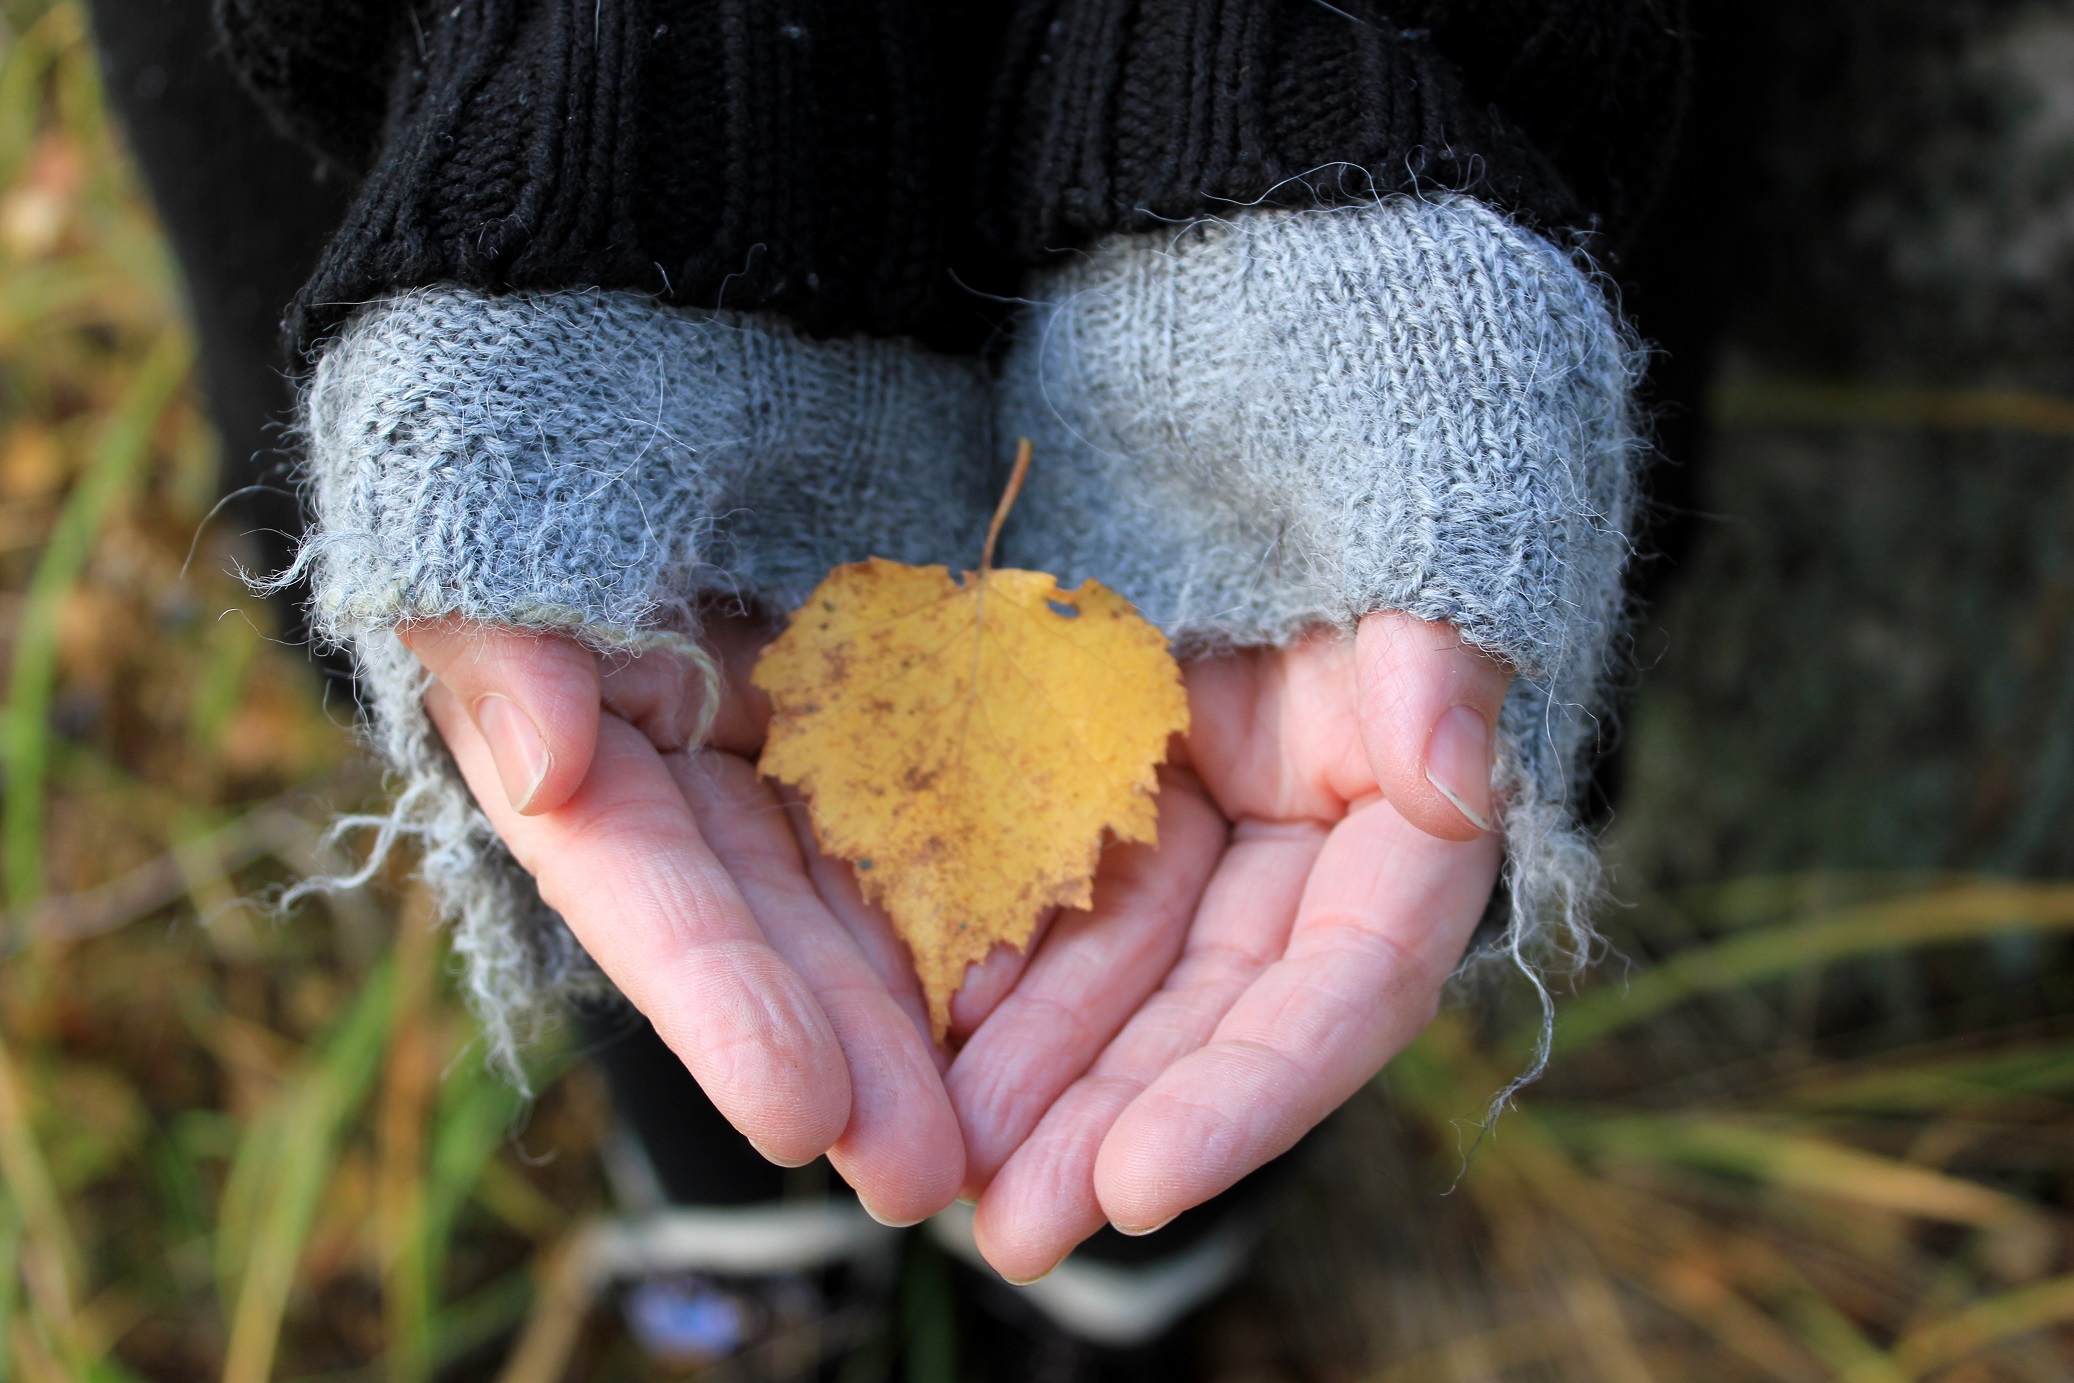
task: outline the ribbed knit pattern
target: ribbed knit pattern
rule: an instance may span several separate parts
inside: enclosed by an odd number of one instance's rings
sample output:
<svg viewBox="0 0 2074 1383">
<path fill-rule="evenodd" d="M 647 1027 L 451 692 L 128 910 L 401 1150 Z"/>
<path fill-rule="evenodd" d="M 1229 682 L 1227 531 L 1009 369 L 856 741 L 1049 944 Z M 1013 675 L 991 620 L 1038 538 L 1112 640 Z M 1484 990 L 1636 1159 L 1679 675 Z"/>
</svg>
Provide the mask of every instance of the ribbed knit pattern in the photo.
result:
<svg viewBox="0 0 2074 1383">
<path fill-rule="evenodd" d="M 1518 940 L 1582 942 L 1595 875 L 1591 850 L 1575 824 L 1573 794 L 1592 743 L 1623 612 L 1622 584 L 1640 449 L 1629 410 L 1641 359 L 1595 284 L 1557 248 L 1468 197 L 1395 197 L 1362 207 L 1296 212 L 1256 210 L 1182 229 L 1113 237 L 1037 282 L 999 387 L 1001 437 L 1031 436 L 1038 459 L 1003 540 L 1003 561 L 1052 571 L 1069 583 L 1095 576 L 1130 598 L 1185 649 L 1284 642 L 1314 624 L 1345 626 L 1383 608 L 1448 622 L 1520 671 L 1502 720 L 1498 777 Z"/>
<path fill-rule="evenodd" d="M 988 171 L 988 230 L 1021 259 L 1038 260 L 1048 251 L 1085 245 L 1103 231 L 1142 229 L 1271 198 L 1307 204 L 1349 185 L 1354 195 L 1418 185 L 1475 189 L 1563 225 L 1583 218 L 1556 170 L 1492 112 L 1467 105 L 1460 76 L 1423 36 L 1407 35 L 1361 0 L 1334 8 L 1307 0 L 1050 0 L 1018 6 L 992 145 L 997 162 Z"/>
<path fill-rule="evenodd" d="M 571 633 L 603 648 L 638 646 L 653 630 L 696 633 L 692 599 L 707 592 L 788 610 L 835 565 L 876 555 L 913 563 L 971 563 L 980 551 L 992 503 L 987 487 L 987 381 L 977 362 L 878 339 L 814 340 L 770 319 L 676 311 L 632 295 L 600 292 L 490 296 L 453 287 L 382 300 L 355 315 L 325 354 L 303 399 L 309 495 L 316 519 L 295 570 L 312 578 L 314 629 L 356 652 L 377 746 L 399 777 L 397 804 L 377 825 L 386 842 L 408 834 L 422 846 L 425 872 L 454 924 L 454 945 L 493 1050 L 507 1061 L 556 998 L 601 983 L 566 928 L 543 906 L 477 811 L 422 710 L 423 673 L 391 631 L 403 621 L 445 616 Z"/>
<path fill-rule="evenodd" d="M 417 10 L 396 0 L 215 0 L 229 55 L 284 125 L 366 178 L 337 241 L 299 300 L 290 327 L 307 350 L 362 301 L 445 282 L 498 291 L 594 286 L 640 291 L 683 306 L 781 313 L 814 334 L 914 335 L 944 348 L 974 349 L 987 338 L 1016 269 L 1108 234 L 1252 205 L 1358 201 L 1397 190 L 1464 190 L 1551 234 L 1604 228 L 1644 200 L 1675 131 L 1684 88 L 1683 0 L 1341 0 L 962 0 L 463 0 Z"/>
<path fill-rule="evenodd" d="M 958 295 L 947 262 L 947 218 L 964 191 L 946 192 L 941 142 L 973 138 L 945 115 L 927 0 L 460 0 L 426 9 L 398 40 L 381 144 L 349 218 L 297 305 L 292 334 L 307 349 L 359 303 L 392 292 L 450 282 L 493 291 L 591 286 L 639 291 L 685 306 L 780 312 L 814 334 L 984 333 L 985 323 L 968 307 L 969 325 L 942 325 Z"/>
</svg>

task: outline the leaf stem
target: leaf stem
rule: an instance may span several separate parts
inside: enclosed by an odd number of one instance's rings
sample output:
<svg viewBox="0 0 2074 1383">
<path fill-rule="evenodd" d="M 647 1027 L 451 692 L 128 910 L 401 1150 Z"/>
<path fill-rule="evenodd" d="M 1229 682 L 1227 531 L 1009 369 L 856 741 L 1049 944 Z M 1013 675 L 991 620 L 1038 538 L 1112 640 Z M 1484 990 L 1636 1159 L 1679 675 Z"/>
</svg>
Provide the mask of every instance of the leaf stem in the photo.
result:
<svg viewBox="0 0 2074 1383">
<path fill-rule="evenodd" d="M 980 570 L 982 574 L 990 572 L 998 538 L 1007 516 L 1021 490 L 1030 465 L 1033 449 L 1031 440 L 1026 437 L 1019 440 L 1012 472 L 992 519 L 984 548 Z"/>
</svg>

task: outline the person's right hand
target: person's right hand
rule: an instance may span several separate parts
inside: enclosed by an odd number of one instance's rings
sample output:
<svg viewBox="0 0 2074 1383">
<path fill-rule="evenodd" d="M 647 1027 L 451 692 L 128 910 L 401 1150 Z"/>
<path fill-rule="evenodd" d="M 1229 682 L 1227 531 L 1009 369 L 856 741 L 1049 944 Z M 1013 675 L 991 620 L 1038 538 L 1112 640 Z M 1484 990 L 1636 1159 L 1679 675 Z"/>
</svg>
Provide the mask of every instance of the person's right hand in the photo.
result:
<svg viewBox="0 0 2074 1383">
<path fill-rule="evenodd" d="M 909 1224 L 945 1207 L 965 1178 L 963 1140 L 941 1079 L 946 1057 L 930 1040 L 928 1020 L 905 952 L 882 917 L 814 850 L 803 812 L 757 777 L 753 765 L 770 711 L 747 677 L 764 634 L 744 621 L 716 621 L 707 633 L 726 683 L 705 750 L 685 749 L 703 711 L 704 679 L 680 657 L 661 652 L 605 660 L 565 638 L 444 620 L 410 626 L 399 633 L 434 678 L 425 703 L 488 820 L 603 971 L 649 1020 L 724 1115 L 771 1161 L 796 1166 L 825 1152 L 871 1213 L 886 1223 Z"/>
</svg>

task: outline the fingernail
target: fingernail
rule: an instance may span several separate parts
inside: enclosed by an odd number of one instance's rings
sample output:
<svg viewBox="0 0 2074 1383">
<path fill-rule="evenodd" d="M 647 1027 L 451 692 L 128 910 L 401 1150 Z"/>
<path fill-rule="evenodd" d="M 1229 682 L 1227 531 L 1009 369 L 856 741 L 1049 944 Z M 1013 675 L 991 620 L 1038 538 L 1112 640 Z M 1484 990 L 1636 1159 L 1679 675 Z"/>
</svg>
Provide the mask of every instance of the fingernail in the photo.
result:
<svg viewBox="0 0 2074 1383">
<path fill-rule="evenodd" d="M 537 725 L 508 697 L 493 692 L 478 698 L 473 708 L 473 716 L 490 749 L 509 800 L 515 811 L 526 812 L 541 786 L 553 762 Z"/>
<path fill-rule="evenodd" d="M 881 1225 L 893 1229 L 905 1229 L 921 1222 L 927 1216 L 920 1216 L 904 1220 L 891 1219 L 878 1213 L 868 1202 L 859 1197 L 859 1203 L 870 1218 Z"/>
<path fill-rule="evenodd" d="M 1059 1266 L 1057 1261 L 1036 1274 L 1026 1277 L 1010 1277 L 1003 1274 L 1003 1280 L 1012 1286 L 1021 1287 L 1027 1287 L 1050 1275 Z"/>
<path fill-rule="evenodd" d="M 1173 1222 L 1177 1216 L 1170 1216 L 1165 1219 L 1148 1227 L 1142 1228 L 1131 1228 L 1112 1222 L 1119 1233 L 1129 1237 L 1143 1237 L 1157 1232 Z"/>
<path fill-rule="evenodd" d="M 816 1155 L 797 1159 L 786 1159 L 775 1155 L 753 1141 L 749 1140 L 753 1149 L 767 1161 L 781 1168 L 789 1170 L 803 1167 L 815 1160 Z M 868 1214 L 870 1208 L 866 1207 Z"/>
<path fill-rule="evenodd" d="M 1459 705 L 1450 708 L 1440 719 L 1429 740 L 1426 757 L 1426 777 L 1479 831 L 1490 831 L 1491 734 L 1485 718 L 1471 706 Z"/>
</svg>

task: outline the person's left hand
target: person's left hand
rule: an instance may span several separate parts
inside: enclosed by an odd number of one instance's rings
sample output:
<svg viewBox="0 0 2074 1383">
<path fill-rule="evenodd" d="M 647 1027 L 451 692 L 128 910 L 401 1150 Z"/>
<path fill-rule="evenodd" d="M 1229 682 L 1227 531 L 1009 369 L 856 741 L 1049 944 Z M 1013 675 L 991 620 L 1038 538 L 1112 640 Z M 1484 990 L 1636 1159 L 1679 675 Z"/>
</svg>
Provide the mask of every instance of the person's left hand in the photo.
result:
<svg viewBox="0 0 2074 1383">
<path fill-rule="evenodd" d="M 1113 847 L 1105 856 L 1090 911 L 1061 913 L 1026 956 L 1001 948 L 974 972 L 953 1006 L 953 1032 L 966 1038 L 946 1080 L 966 1141 L 966 1192 L 978 1197 L 975 1234 L 985 1258 L 1012 1282 L 1036 1279 L 1107 1221 L 1127 1233 L 1148 1233 L 1280 1154 L 1360 1087 L 1425 1026 L 1488 901 L 1503 853 L 1489 827 L 1492 737 L 1511 674 L 1444 626 L 1385 612 L 1366 618 L 1354 638 L 1320 635 L 1284 650 L 1251 650 L 1200 661 L 1186 669 L 1193 725 L 1177 761 L 1162 772 L 1158 846 Z"/>
</svg>

